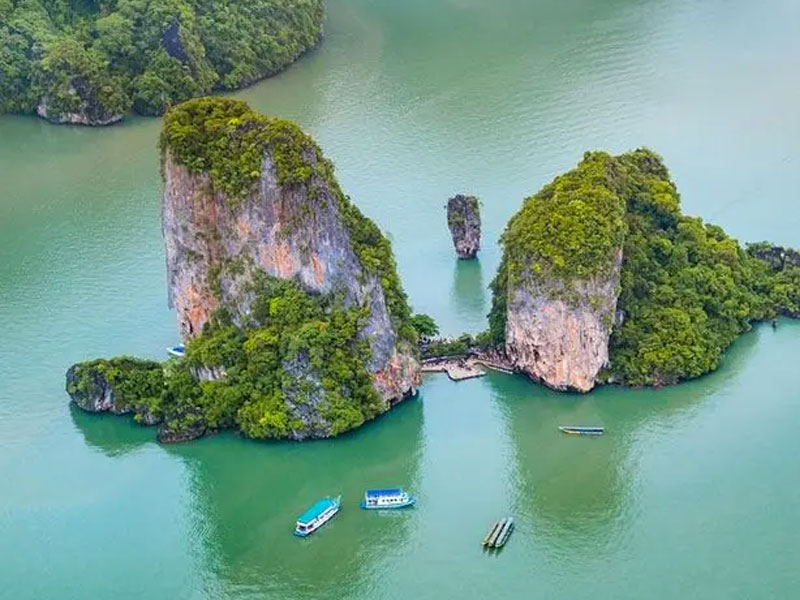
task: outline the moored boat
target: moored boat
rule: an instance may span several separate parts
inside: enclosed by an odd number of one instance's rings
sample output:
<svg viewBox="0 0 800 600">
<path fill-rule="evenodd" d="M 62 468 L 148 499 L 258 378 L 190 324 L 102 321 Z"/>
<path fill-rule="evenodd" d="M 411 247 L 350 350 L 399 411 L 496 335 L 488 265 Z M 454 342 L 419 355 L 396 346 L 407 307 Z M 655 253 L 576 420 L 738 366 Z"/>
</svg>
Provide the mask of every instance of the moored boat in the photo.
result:
<svg viewBox="0 0 800 600">
<path fill-rule="evenodd" d="M 328 497 L 318 501 L 298 518 L 295 527 L 294 534 L 301 537 L 306 537 L 318 529 L 332 518 L 340 510 L 341 504 L 341 496 L 334 498 Z"/>
<path fill-rule="evenodd" d="M 559 429 L 562 433 L 573 435 L 604 435 L 604 427 L 597 427 L 575 426 L 560 426 Z"/>
<path fill-rule="evenodd" d="M 169 355 L 176 357 L 181 358 L 185 356 L 185 344 L 179 344 L 172 347 L 168 347 L 166 350 Z"/>
<path fill-rule="evenodd" d="M 508 517 L 503 527 L 500 532 L 497 536 L 494 541 L 493 547 L 497 549 L 502 548 L 505 544 L 514 528 L 514 522 L 512 517 Z"/>
<path fill-rule="evenodd" d="M 364 499 L 360 504 L 361 508 L 366 509 L 388 509 L 401 508 L 413 505 L 416 501 L 415 497 L 410 495 L 401 488 L 390 488 L 386 489 L 372 489 L 365 492 Z"/>
<path fill-rule="evenodd" d="M 506 517 L 494 523 L 481 544 L 486 548 L 491 549 L 499 549 L 505 544 L 514 528 L 513 517 Z"/>
</svg>

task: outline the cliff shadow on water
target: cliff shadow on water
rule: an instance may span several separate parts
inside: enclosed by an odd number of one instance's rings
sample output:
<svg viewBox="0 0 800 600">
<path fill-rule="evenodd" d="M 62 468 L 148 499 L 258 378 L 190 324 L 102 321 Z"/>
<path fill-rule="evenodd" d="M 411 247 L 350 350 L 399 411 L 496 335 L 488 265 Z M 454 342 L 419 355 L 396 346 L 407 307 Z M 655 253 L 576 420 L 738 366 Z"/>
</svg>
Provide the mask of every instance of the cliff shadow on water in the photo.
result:
<svg viewBox="0 0 800 600">
<path fill-rule="evenodd" d="M 378 571 L 378 562 L 389 559 L 406 544 L 418 520 L 414 509 L 392 512 L 364 511 L 357 506 L 367 488 L 399 485 L 413 492 L 418 486 L 420 457 L 422 450 L 422 408 L 420 400 L 410 399 L 395 408 L 389 419 L 379 419 L 363 428 L 331 440 L 297 443 L 242 440 L 229 432 L 189 444 L 163 446 L 168 453 L 184 462 L 188 471 L 197 530 L 203 531 L 201 553 L 209 571 L 217 573 L 226 594 L 246 590 L 258 597 L 293 598 L 332 598 L 336 590 L 349 589 L 352 596 L 365 596 L 362 589 L 373 585 L 372 574 Z M 341 513 L 312 536 L 303 540 L 291 535 L 296 518 L 319 498 L 342 494 Z"/>
<path fill-rule="evenodd" d="M 123 456 L 144 446 L 149 443 L 155 444 L 155 440 L 151 429 L 136 423 L 133 418 L 121 418 L 110 413 L 90 413 L 70 402 L 68 409 L 74 426 L 82 435 L 88 447 L 99 451 L 108 457 L 113 458 Z"/>
<path fill-rule="evenodd" d="M 480 260 L 454 260 L 453 277 L 450 296 L 450 305 L 455 308 L 456 318 L 459 328 L 459 332 L 466 330 L 478 331 L 485 326 L 485 316 L 488 311 L 487 289 Z M 448 317 L 448 323 L 452 317 Z"/>
<path fill-rule="evenodd" d="M 636 448 L 645 440 L 670 430 L 692 418 L 713 396 L 724 395 L 727 389 L 737 385 L 738 374 L 744 370 L 766 325 L 740 338 L 727 353 L 720 369 L 703 377 L 674 386 L 657 389 L 633 389 L 610 385 L 602 386 L 587 395 L 556 392 L 522 377 L 492 373 L 483 379 L 504 416 L 513 445 L 514 470 L 517 484 L 513 501 L 523 530 L 529 527 L 538 547 L 542 544 L 555 556 L 563 549 L 579 547 L 592 554 L 614 547 L 631 526 L 637 510 L 637 461 L 641 452 Z M 607 429 L 603 437 L 578 437 L 562 434 L 557 428 L 564 425 L 602 426 Z"/>
</svg>

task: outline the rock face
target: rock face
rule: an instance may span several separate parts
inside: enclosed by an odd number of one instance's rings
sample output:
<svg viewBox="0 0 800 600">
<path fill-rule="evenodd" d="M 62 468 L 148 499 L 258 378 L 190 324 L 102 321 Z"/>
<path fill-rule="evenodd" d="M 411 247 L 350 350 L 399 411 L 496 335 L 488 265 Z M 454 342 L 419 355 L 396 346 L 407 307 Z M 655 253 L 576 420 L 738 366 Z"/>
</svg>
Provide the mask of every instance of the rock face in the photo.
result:
<svg viewBox="0 0 800 600">
<path fill-rule="evenodd" d="M 160 419 L 154 415 L 152 401 L 159 396 L 163 387 L 163 368 L 159 363 L 126 357 L 121 357 L 109 360 L 102 359 L 71 365 L 66 374 L 66 391 L 75 405 L 88 412 L 109 412 L 119 415 L 134 413 L 139 422 L 148 425 L 156 425 Z"/>
<path fill-rule="evenodd" d="M 477 198 L 459 194 L 449 199 L 447 206 L 447 219 L 456 252 L 459 258 L 464 259 L 474 258 L 480 249 L 481 226 L 479 202 Z"/>
<path fill-rule="evenodd" d="M 780 271 L 786 268 L 793 267 L 800 268 L 800 252 L 791 248 L 787 248 L 767 243 L 760 243 L 748 245 L 748 252 L 753 256 L 769 264 L 772 269 L 776 271 Z"/>
<path fill-rule="evenodd" d="M 514 368 L 554 389 L 587 392 L 593 388 L 602 368 L 609 364 L 609 345 L 614 322 L 624 320 L 624 314 L 617 316 L 624 243 L 627 230 L 626 203 L 616 189 L 621 173 L 613 157 L 605 153 L 587 153 L 578 167 L 558 177 L 524 202 L 519 212 L 512 217 L 501 239 L 504 252 L 498 273 L 491 285 L 493 296 L 489 335 L 494 343 L 502 346 Z"/>
<path fill-rule="evenodd" d="M 622 253 L 620 248 L 616 253 L 613 266 L 609 274 L 586 280 L 573 281 L 571 293 L 561 298 L 561 283 L 555 283 L 556 290 L 550 285 L 521 285 L 511 290 L 508 307 L 505 348 L 508 358 L 517 369 L 555 389 L 585 392 L 593 389 L 598 372 L 609 362 L 609 341 L 615 316 L 621 269 Z"/>
<path fill-rule="evenodd" d="M 414 391 L 420 380 L 418 360 L 410 344 L 400 339 L 379 273 L 365 267 L 355 248 L 351 224 L 352 218 L 334 181 L 319 174 L 329 168 L 313 145 L 300 150 L 303 172 L 310 173 L 301 183 L 281 182 L 281 156 L 268 150 L 262 155 L 260 176 L 252 190 L 239 199 L 215 190 L 208 173 L 191 171 L 176 160 L 169 147 L 165 147 L 162 222 L 166 253 L 169 304 L 176 309 L 181 334 L 187 339 L 197 336 L 217 308 L 226 307 L 237 325 L 246 325 L 251 316 L 251 304 L 255 299 L 250 285 L 257 273 L 298 282 L 308 293 L 337 295 L 347 307 L 358 306 L 367 312 L 361 335 L 370 342 L 371 358 L 368 368 L 380 397 L 389 405 Z M 303 365 L 284 365 L 313 384 L 313 375 L 302 375 Z"/>
<path fill-rule="evenodd" d="M 118 407 L 115 403 L 115 396 L 113 387 L 101 373 L 95 371 L 89 375 L 89 385 L 79 387 L 76 371 L 81 367 L 76 363 L 70 367 L 66 374 L 66 389 L 72 401 L 79 407 L 89 412 L 111 412 L 115 414 L 125 414 L 131 411 L 128 406 Z"/>
<path fill-rule="evenodd" d="M 122 119 L 123 115 L 108 112 L 97 99 L 95 90 L 87 83 L 79 77 L 74 79 L 70 88 L 70 94 L 74 96 L 76 106 L 75 110 L 55 111 L 51 108 L 51 100 L 46 96 L 42 98 L 36 109 L 37 115 L 54 124 L 68 124 L 94 126 L 104 126 L 116 123 Z"/>
</svg>

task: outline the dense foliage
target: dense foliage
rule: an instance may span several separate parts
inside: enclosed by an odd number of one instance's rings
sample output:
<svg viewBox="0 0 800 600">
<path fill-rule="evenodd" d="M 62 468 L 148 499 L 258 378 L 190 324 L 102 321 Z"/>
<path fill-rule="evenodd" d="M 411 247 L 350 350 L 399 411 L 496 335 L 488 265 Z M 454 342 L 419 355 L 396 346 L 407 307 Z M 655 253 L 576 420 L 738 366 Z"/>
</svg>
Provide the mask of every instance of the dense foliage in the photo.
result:
<svg viewBox="0 0 800 600">
<path fill-rule="evenodd" d="M 602 153 L 586 154 L 579 168 L 559 176 L 534 196 L 525 200 L 522 209 L 512 217 L 502 237 L 507 272 L 512 285 L 528 277 L 549 281 L 555 278 L 566 282 L 578 278 L 587 278 L 611 269 L 615 249 L 620 247 L 625 233 L 625 202 L 613 191 L 612 157 Z"/>
<path fill-rule="evenodd" d="M 621 291 L 617 302 L 623 323 L 612 330 L 608 379 L 635 385 L 663 385 L 703 374 L 717 367 L 727 346 L 754 321 L 780 314 L 797 314 L 800 303 L 800 270 L 791 265 L 771 265 L 755 256 L 758 246 L 748 253 L 720 228 L 681 214 L 678 194 L 661 159 L 651 151 L 644 149 L 613 157 L 605 153 L 588 153 L 576 169 L 562 176 L 531 199 L 512 220 L 503 238 L 506 252 L 492 286 L 494 297 L 489 329 L 495 344 L 503 342 L 508 289 L 516 283 L 513 275 L 528 267 L 535 273 L 544 264 L 544 272 L 560 272 L 562 277 L 585 277 L 606 265 L 607 250 L 624 239 Z M 537 211 L 539 197 L 550 198 L 546 206 L 558 216 L 549 217 Z M 625 202 L 624 225 L 619 226 L 615 197 Z M 592 214 L 585 206 L 612 212 L 612 220 Z M 544 236 L 540 218 L 551 224 Z M 571 194 L 559 194 L 566 181 Z M 578 200 L 585 195 L 590 200 L 582 205 Z"/>
<path fill-rule="evenodd" d="M 196 437 L 210 430 L 237 428 L 252 438 L 277 438 L 336 435 L 358 426 L 388 408 L 376 392 L 366 368 L 370 358 L 369 344 L 360 334 L 367 312 L 356 308 L 344 309 L 334 297 L 310 295 L 293 282 L 262 276 L 252 286 L 256 298 L 248 327 L 236 327 L 222 309 L 208 324 L 203 333 L 188 343 L 185 358 L 170 360 L 166 365 L 124 358 L 83 363 L 76 366 L 77 380 L 67 388 L 71 395 L 78 389 L 89 391 L 95 373 L 100 372 L 113 387 L 117 402 L 140 414 L 148 414 L 160 423 L 160 439 L 171 441 Z"/>
<path fill-rule="evenodd" d="M 102 397 L 106 388 L 110 387 L 113 392 L 114 411 L 120 413 L 134 412 L 139 421 L 149 415 L 150 408 L 158 403 L 162 395 L 164 387 L 163 369 L 160 363 L 124 356 L 111 359 L 101 359 L 80 363 L 74 367 L 68 379 L 66 389 L 79 405 L 83 405 L 93 398 Z"/>
<path fill-rule="evenodd" d="M 439 334 L 439 328 L 434 319 L 426 314 L 414 314 L 411 319 L 411 324 L 415 330 L 419 338 L 433 338 Z"/>
<path fill-rule="evenodd" d="M 279 184 L 287 186 L 306 186 L 306 195 L 311 202 L 322 201 L 332 195 L 350 235 L 351 242 L 364 270 L 377 276 L 383 287 L 387 304 L 401 338 L 411 342 L 417 341 L 406 297 L 400 282 L 391 246 L 374 222 L 364 216 L 341 190 L 336 180 L 332 163 L 324 158 L 317 144 L 294 123 L 261 115 L 252 111 L 245 102 L 216 98 L 199 98 L 176 106 L 167 113 L 161 139 L 162 152 L 193 172 L 208 173 L 214 191 L 224 193 L 230 202 L 238 202 L 255 190 L 262 173 L 263 158 L 268 153 L 275 165 Z"/>
<path fill-rule="evenodd" d="M 142 114 L 159 114 L 172 104 L 219 89 L 236 89 L 279 71 L 316 44 L 322 33 L 323 0 L 249 0 L 245 2 L 221 0 L 0 0 L 0 112 L 32 113 L 44 98 L 51 116 L 83 111 L 94 120 L 125 113 L 131 108 Z"/>
<path fill-rule="evenodd" d="M 344 309 L 332 297 L 312 296 L 293 283 L 264 276 L 253 286 L 258 297 L 253 306 L 251 327 L 237 328 L 222 313 L 213 319 L 201 336 L 188 343 L 186 359 L 173 365 L 162 406 L 166 433 L 181 431 L 201 420 L 207 428 L 237 427 L 248 436 L 258 438 L 284 438 L 318 427 L 327 435 L 334 435 L 356 427 L 385 409 L 372 384 L 371 376 L 366 370 L 370 355 L 368 342 L 359 335 L 366 313 L 356 308 Z M 198 375 L 207 366 L 223 366 L 226 374 L 220 380 L 195 382 Z M 304 421 L 301 416 L 307 412 L 319 415 L 322 421 L 310 416 Z"/>
</svg>

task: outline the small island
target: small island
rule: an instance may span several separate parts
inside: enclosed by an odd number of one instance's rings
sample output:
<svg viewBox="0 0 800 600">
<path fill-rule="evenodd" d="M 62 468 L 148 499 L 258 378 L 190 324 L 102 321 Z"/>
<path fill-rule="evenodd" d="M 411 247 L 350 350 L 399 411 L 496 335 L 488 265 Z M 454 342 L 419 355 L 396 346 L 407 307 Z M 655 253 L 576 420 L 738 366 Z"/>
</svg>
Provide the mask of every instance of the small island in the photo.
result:
<svg viewBox="0 0 800 600">
<path fill-rule="evenodd" d="M 434 327 L 428 317 L 412 315 L 399 279 L 389 240 L 342 194 L 331 165 L 311 138 L 293 123 L 256 114 L 243 102 L 208 97 L 189 101 L 167 112 L 161 139 L 163 177 L 162 222 L 167 258 L 168 297 L 187 345 L 185 355 L 162 364 L 126 357 L 75 364 L 67 373 L 67 392 L 77 405 L 87 410 L 134 414 L 139 422 L 159 426 L 158 437 L 163 442 L 184 441 L 224 428 L 235 428 L 251 438 L 325 438 L 345 432 L 390 409 L 419 386 L 418 336 Z"/>
<path fill-rule="evenodd" d="M 178 102 L 217 90 L 239 89 L 282 70 L 321 41 L 324 13 L 322 0 L 249 0 L 245 2 L 212 2 L 196 0 L 176 0 L 172 2 L 146 2 L 138 0 L 112 0 L 101 3 L 51 2 L 43 0 L 31 0 L 24 2 L 0 2 L 0 43 L 4 51 L 0 60 L 0 113 L 37 114 L 51 122 L 88 125 L 106 125 L 120 121 L 129 110 L 144 115 L 159 115 Z"/>
<path fill-rule="evenodd" d="M 708 373 L 718 367 L 726 348 L 755 322 L 781 315 L 796 317 L 800 311 L 800 273 L 796 252 L 763 243 L 742 247 L 719 227 L 682 214 L 677 190 L 659 156 L 644 148 L 615 157 L 603 152 L 588 152 L 576 168 L 560 176 L 526 201 L 510 221 L 501 239 L 503 258 L 491 286 L 493 294 L 489 333 L 481 341 L 504 351 L 511 367 L 555 389 L 587 392 L 597 383 L 617 383 L 635 386 L 667 385 Z"/>
</svg>

